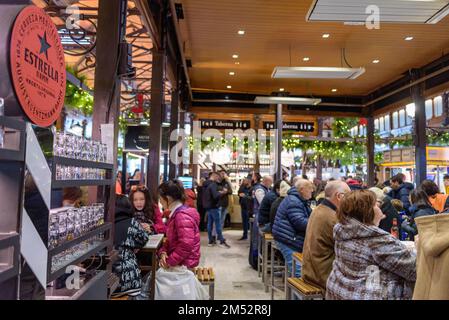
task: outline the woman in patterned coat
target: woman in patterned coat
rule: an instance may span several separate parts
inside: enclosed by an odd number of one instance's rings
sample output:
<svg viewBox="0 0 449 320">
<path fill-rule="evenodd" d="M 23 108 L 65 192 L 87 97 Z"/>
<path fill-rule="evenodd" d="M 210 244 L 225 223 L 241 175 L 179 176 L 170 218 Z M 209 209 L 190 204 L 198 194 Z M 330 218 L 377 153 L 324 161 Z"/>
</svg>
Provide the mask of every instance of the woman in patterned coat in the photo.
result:
<svg viewBox="0 0 449 320">
<path fill-rule="evenodd" d="M 411 299 L 413 294 L 413 289 L 416 278 L 416 253 L 391 235 L 377 227 L 384 216 L 378 206 L 375 194 L 367 190 L 358 190 L 346 195 L 337 212 L 338 224 L 334 227 L 335 251 L 335 259 L 333 263 L 333 268 L 327 282 L 326 299 L 335 300 L 388 300 Z"/>
<path fill-rule="evenodd" d="M 116 208 L 115 229 L 115 247 L 119 252 L 117 261 L 113 264 L 113 272 L 119 277 L 120 281 L 119 286 L 112 296 L 117 297 L 125 295 L 136 295 L 140 293 L 142 285 L 141 273 L 136 256 L 135 251 L 145 246 L 149 238 L 149 234 L 142 225 L 136 219 L 132 217 L 132 210 L 130 202 L 125 195 L 117 198 Z"/>
</svg>

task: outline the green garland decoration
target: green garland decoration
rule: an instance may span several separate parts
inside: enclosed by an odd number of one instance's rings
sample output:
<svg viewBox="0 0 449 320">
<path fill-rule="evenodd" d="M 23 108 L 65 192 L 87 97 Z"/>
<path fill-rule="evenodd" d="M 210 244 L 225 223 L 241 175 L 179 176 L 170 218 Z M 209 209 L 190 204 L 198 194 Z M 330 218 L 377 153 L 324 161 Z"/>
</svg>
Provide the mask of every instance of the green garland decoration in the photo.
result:
<svg viewBox="0 0 449 320">
<path fill-rule="evenodd" d="M 66 82 L 65 105 L 70 108 L 79 110 L 85 115 L 90 117 L 93 113 L 93 105 L 94 101 L 93 96 L 88 92 L 78 87 L 67 81 Z M 80 76 L 73 67 L 68 67 L 65 69 L 79 79 L 82 84 L 85 84 L 86 80 L 86 76 Z"/>
</svg>

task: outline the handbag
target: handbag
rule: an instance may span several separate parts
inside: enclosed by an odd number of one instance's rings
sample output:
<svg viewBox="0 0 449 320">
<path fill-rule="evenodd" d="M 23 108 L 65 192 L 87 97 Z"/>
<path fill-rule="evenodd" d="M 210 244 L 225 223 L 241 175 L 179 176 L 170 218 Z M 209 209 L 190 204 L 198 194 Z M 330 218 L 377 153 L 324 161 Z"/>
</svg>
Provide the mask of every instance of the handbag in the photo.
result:
<svg viewBox="0 0 449 320">
<path fill-rule="evenodd" d="M 178 266 L 176 267 L 171 267 L 167 269 L 162 268 L 158 269 L 156 273 L 155 300 L 209 300 L 209 295 L 207 291 L 195 276 L 195 274 L 184 266 Z"/>
</svg>

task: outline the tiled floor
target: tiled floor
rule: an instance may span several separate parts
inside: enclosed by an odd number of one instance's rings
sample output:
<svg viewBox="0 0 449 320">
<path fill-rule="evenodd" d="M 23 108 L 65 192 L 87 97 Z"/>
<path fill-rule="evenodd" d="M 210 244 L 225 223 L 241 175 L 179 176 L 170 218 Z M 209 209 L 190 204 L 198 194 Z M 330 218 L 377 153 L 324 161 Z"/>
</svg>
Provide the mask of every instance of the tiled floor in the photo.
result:
<svg viewBox="0 0 449 320">
<path fill-rule="evenodd" d="M 202 233 L 201 238 L 201 257 L 200 266 L 209 267 L 213 267 L 215 274 L 215 300 L 233 300 L 240 299 L 245 300 L 270 299 L 270 293 L 265 293 L 262 281 L 258 276 L 257 271 L 250 266 L 248 261 L 249 247 L 249 240 L 237 241 L 242 235 L 242 231 L 238 230 L 224 230 L 224 236 L 231 247 L 230 249 L 222 248 L 217 246 L 213 247 L 207 247 L 208 242 L 207 233 Z M 276 293 L 275 299 L 283 299 L 282 295 Z"/>
</svg>

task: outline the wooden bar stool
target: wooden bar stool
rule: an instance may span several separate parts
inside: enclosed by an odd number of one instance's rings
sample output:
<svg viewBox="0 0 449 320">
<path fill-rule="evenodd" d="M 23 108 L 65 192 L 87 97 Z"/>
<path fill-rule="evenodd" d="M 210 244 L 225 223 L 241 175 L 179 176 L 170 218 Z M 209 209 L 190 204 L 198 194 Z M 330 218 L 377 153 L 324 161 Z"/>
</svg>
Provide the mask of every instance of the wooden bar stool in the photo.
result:
<svg viewBox="0 0 449 320">
<path fill-rule="evenodd" d="M 215 277 L 214 273 L 213 268 L 209 267 L 196 267 L 193 271 L 197 278 L 199 280 L 201 284 L 209 287 L 209 298 L 210 300 L 214 300 Z"/>
<path fill-rule="evenodd" d="M 271 245 L 274 243 L 274 239 L 271 233 L 262 233 L 263 243 L 262 242 L 263 247 L 262 262 L 263 262 L 262 273 L 262 280 L 265 285 L 265 292 L 269 292 L 269 287 L 270 283 L 268 275 L 269 267 L 271 266 L 269 256 L 269 250 L 271 249 Z"/>
<path fill-rule="evenodd" d="M 271 281 L 270 280 L 271 300 L 275 299 L 274 298 L 274 291 L 280 292 L 286 294 L 287 290 L 287 286 L 288 270 L 287 265 L 284 260 L 281 252 L 277 246 L 275 240 L 271 244 L 271 255 L 270 259 L 271 271 L 270 277 Z M 279 270 L 283 271 L 283 288 L 276 287 L 275 282 L 275 278 L 274 273 Z M 276 253 L 278 253 L 278 258 L 276 258 Z"/>
<path fill-rule="evenodd" d="M 293 300 L 298 300 L 294 298 L 296 297 L 300 300 L 323 300 L 324 298 L 322 290 L 319 288 L 306 282 L 301 278 L 288 278 L 287 289 L 287 293 L 288 299 Z"/>
</svg>

